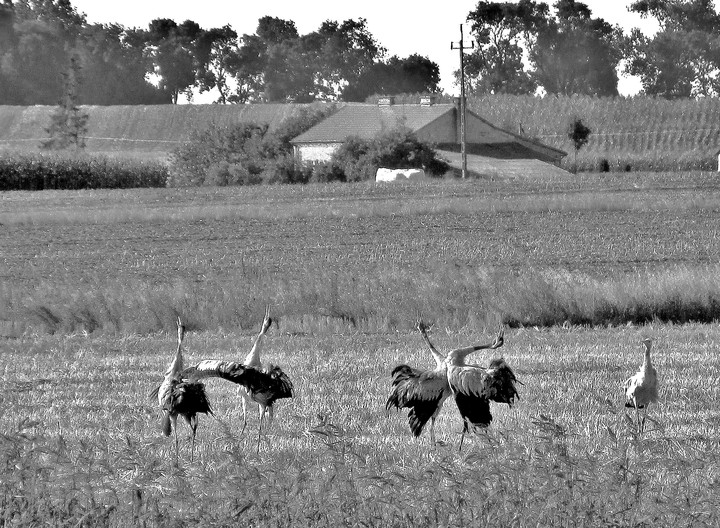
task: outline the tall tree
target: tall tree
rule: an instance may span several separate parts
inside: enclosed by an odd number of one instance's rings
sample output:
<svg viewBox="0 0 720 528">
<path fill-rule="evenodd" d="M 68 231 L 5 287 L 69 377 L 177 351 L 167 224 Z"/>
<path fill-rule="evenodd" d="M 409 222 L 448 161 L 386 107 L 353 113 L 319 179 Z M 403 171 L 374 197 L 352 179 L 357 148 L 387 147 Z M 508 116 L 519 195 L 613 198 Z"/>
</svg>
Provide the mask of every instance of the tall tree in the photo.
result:
<svg viewBox="0 0 720 528">
<path fill-rule="evenodd" d="M 590 10 L 586 4 L 572 0 L 558 0 L 554 5 L 557 13 L 555 18 L 548 19 L 537 27 L 537 38 L 529 53 L 530 60 L 534 67 L 534 79 L 549 93 L 566 95 L 579 94 L 606 96 L 617 95 L 617 67 L 621 59 L 622 32 L 619 27 L 610 24 L 599 18 L 593 18 Z"/>
<path fill-rule="evenodd" d="M 646 37 L 637 29 L 633 30 L 625 53 L 628 58 L 626 72 L 640 77 L 644 93 L 670 98 L 694 96 L 720 96 L 720 18 L 712 0 L 637 0 L 628 8 L 646 18 L 653 18 L 658 22 L 660 29 L 653 37 Z"/>
<path fill-rule="evenodd" d="M 5 85 L 6 91 L 0 97 L 3 104 L 55 104 L 62 96 L 64 65 L 68 64 L 79 33 L 85 22 L 84 16 L 77 13 L 68 0 L 18 0 L 14 3 L 5 2 L 2 11 L 3 36 L 1 38 L 0 84 Z"/>
<path fill-rule="evenodd" d="M 520 0 L 520 2 L 497 2 L 479 1 L 474 11 L 470 12 L 467 19 L 471 24 L 471 30 L 478 46 L 466 56 L 465 71 L 470 93 L 498 93 L 521 94 L 533 93 L 536 87 L 535 82 L 525 67 L 523 60 L 523 51 L 534 43 L 536 29 L 541 21 L 548 16 L 548 5 L 530 0 Z"/>
<path fill-rule="evenodd" d="M 238 83 L 236 99 L 250 101 L 283 102 L 305 99 L 305 94 L 311 91 L 308 85 L 312 85 L 311 74 L 305 71 L 307 67 L 306 61 L 298 44 L 299 36 L 294 22 L 274 17 L 266 16 L 259 19 L 255 35 L 244 35 L 234 67 Z"/>
<path fill-rule="evenodd" d="M 299 35 L 293 22 L 273 17 L 264 17 L 259 20 L 258 28 L 254 35 L 244 35 L 233 69 L 238 82 L 238 90 L 234 99 L 241 101 L 286 101 L 335 100 L 345 96 L 345 91 L 350 86 L 357 84 L 359 78 L 384 52 L 367 29 L 365 20 L 326 21 L 315 31 L 303 36 Z"/>
<path fill-rule="evenodd" d="M 438 65 L 427 58 L 414 54 L 404 59 L 394 56 L 386 61 L 374 63 L 361 74 L 356 83 L 348 85 L 343 93 L 343 99 L 349 101 L 363 101 L 373 94 L 422 93 L 437 92 L 440 78 Z"/>
<path fill-rule="evenodd" d="M 199 60 L 198 43 L 204 32 L 197 23 L 187 20 L 179 25 L 170 19 L 156 19 L 150 22 L 147 30 L 134 30 L 129 37 L 134 44 L 142 43 L 147 57 L 153 62 L 153 72 L 158 78 L 160 88 L 170 93 L 173 104 L 177 103 L 180 94 L 186 94 L 188 98 L 192 98 L 192 88 L 196 82 L 196 77 L 202 66 Z"/>
<path fill-rule="evenodd" d="M 232 69 L 238 58 L 238 34 L 227 24 L 220 28 L 213 28 L 206 31 L 198 40 L 198 52 L 201 69 L 198 78 L 198 84 L 201 93 L 209 90 L 216 89 L 218 93 L 217 102 L 223 104 L 227 103 L 231 94 L 229 84 Z"/>
<path fill-rule="evenodd" d="M 314 54 L 317 58 L 317 68 L 315 81 L 317 98 L 338 99 L 344 95 L 343 91 L 350 85 L 356 84 L 364 71 L 373 65 L 375 61 L 384 56 L 386 50 L 381 47 L 367 28 L 367 21 L 362 18 L 356 20 L 349 19 L 341 22 L 326 20 L 317 31 L 302 38 L 310 57 Z"/>
<path fill-rule="evenodd" d="M 71 148 L 78 150 L 85 147 L 85 138 L 87 131 L 88 114 L 80 108 L 78 99 L 80 78 L 79 73 L 81 69 L 78 58 L 73 56 L 70 60 L 70 64 L 67 70 L 63 75 L 64 81 L 64 93 L 56 109 L 51 115 L 51 122 L 46 131 L 50 137 L 41 142 L 41 148 L 46 149 L 59 150 Z"/>
<path fill-rule="evenodd" d="M 129 45 L 125 38 L 125 28 L 115 24 L 108 25 L 95 24 L 84 27 L 76 47 L 76 53 L 82 66 L 80 73 L 82 80 L 79 97 L 83 104 L 106 105 L 145 104 L 170 103 L 170 94 L 154 86 L 145 79 L 148 68 L 147 60 L 143 55 L 143 48 Z"/>
</svg>

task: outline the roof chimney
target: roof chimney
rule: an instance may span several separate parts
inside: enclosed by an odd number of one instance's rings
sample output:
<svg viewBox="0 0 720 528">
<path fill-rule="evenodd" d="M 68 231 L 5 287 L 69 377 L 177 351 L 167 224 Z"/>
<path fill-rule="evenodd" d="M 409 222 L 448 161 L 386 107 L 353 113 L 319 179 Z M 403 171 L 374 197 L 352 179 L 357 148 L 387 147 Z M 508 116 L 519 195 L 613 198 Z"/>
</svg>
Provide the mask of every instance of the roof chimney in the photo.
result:
<svg viewBox="0 0 720 528">
<path fill-rule="evenodd" d="M 381 96 L 378 100 L 378 106 L 391 106 L 394 104 L 395 96 L 394 96 L 388 95 L 390 96 Z"/>
<path fill-rule="evenodd" d="M 436 100 L 436 96 L 432 94 L 420 97 L 420 105 L 423 106 L 430 106 L 434 105 Z"/>
</svg>

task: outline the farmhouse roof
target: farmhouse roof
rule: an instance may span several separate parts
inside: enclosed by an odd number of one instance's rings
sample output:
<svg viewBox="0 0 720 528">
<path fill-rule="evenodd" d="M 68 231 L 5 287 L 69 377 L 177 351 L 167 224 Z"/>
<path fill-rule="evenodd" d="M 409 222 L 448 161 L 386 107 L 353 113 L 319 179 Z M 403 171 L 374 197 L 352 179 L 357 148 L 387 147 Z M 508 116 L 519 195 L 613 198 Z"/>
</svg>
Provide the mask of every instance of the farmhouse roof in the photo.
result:
<svg viewBox="0 0 720 528">
<path fill-rule="evenodd" d="M 418 131 L 444 115 L 454 112 L 455 106 L 451 104 L 440 104 L 429 106 L 423 106 L 416 104 L 396 104 L 384 106 L 373 104 L 357 104 L 349 103 L 310 129 L 293 139 L 290 143 L 325 143 L 342 142 L 350 137 L 357 136 L 364 139 L 370 139 L 384 130 L 392 129 L 399 125 L 403 125 L 414 132 Z"/>
<path fill-rule="evenodd" d="M 292 139 L 291 143 L 297 146 L 303 144 L 325 144 L 342 143 L 351 137 L 370 139 L 384 130 L 393 129 L 399 125 L 407 128 L 423 140 L 428 140 L 438 144 L 459 144 L 459 110 L 455 104 L 386 104 L 348 103 L 336 112 L 302 134 Z M 467 142 L 477 144 L 518 144 L 553 159 L 560 159 L 568 154 L 564 151 L 556 148 L 502 129 L 468 110 L 466 114 Z"/>
</svg>

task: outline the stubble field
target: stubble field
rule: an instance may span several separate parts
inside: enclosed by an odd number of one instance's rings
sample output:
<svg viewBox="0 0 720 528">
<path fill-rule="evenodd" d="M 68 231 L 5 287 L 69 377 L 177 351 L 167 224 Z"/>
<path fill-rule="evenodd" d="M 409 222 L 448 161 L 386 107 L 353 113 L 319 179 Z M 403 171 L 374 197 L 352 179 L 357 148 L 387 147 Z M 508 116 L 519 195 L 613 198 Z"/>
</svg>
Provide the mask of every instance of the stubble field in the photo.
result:
<svg viewBox="0 0 720 528">
<path fill-rule="evenodd" d="M 0 367 L 0 453 L 4 470 L 0 508 L 5 525 L 106 525 L 391 526 L 713 526 L 718 524 L 720 339 L 716 318 L 720 191 L 714 173 L 605 179 L 590 176 L 565 181 L 438 183 L 408 187 L 342 186 L 61 193 L 5 193 L 0 196 Z M 404 414 L 384 413 L 390 371 L 398 362 L 428 368 L 432 362 L 412 326 L 418 314 L 437 323 L 430 337 L 442 351 L 488 339 L 499 321 L 510 323 L 502 353 L 522 382 L 519 403 L 511 409 L 496 404 L 492 427 L 457 451 L 461 421 L 450 400 L 437 423 L 439 445 L 411 437 Z M 187 320 L 186 360 L 245 357 L 268 303 L 279 322 L 268 334 L 263 359 L 281 365 L 295 383 L 296 398 L 278 402 L 274 427 L 256 455 L 257 410 L 241 437 L 239 403 L 234 388 L 217 379 L 206 383 L 216 416 L 201 418 L 194 462 L 189 462 L 189 428 L 181 424 L 180 460 L 175 462 L 173 440 L 160 436 L 158 404 L 147 395 L 158 384 L 174 350 L 173 316 Z M 649 432 L 638 438 L 622 404 L 620 384 L 642 363 L 640 340 L 654 338 L 654 360 L 661 377 L 661 403 L 650 411 Z M 642 325 L 620 309 L 606 324 L 574 325 L 573 313 L 600 301 L 623 303 L 633 294 L 647 311 L 676 306 Z M 546 325 L 538 324 L 544 303 L 559 303 L 559 297 L 572 297 Z M 708 321 L 678 321 L 691 303 Z M 475 361 L 485 365 L 490 358 L 479 352 Z"/>
</svg>

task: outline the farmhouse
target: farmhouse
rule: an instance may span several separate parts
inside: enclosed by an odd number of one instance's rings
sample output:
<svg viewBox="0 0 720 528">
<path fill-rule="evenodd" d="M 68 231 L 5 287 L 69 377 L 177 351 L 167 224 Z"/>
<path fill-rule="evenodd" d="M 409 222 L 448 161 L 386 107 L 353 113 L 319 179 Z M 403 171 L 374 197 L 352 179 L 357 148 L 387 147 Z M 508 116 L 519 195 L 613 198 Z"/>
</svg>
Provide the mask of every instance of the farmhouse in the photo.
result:
<svg viewBox="0 0 720 528">
<path fill-rule="evenodd" d="M 460 112 L 457 104 L 435 104 L 434 97 L 422 97 L 419 104 L 394 104 L 394 97 L 382 97 L 377 104 L 349 103 L 327 118 L 291 141 L 296 159 L 304 163 L 315 163 L 328 161 L 337 148 L 348 138 L 355 137 L 370 139 L 379 133 L 399 126 L 407 128 L 421 140 L 435 145 L 437 149 L 448 152 L 452 164 L 452 154 L 460 151 Z M 499 128 L 467 109 L 466 114 L 466 152 L 471 155 L 502 159 L 533 159 L 559 166 L 561 159 L 568 153 L 555 148 Z"/>
</svg>

